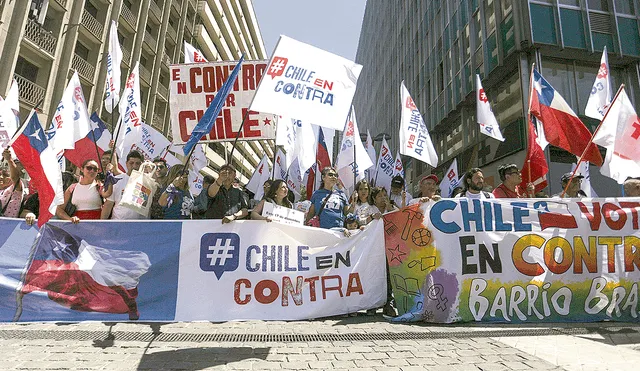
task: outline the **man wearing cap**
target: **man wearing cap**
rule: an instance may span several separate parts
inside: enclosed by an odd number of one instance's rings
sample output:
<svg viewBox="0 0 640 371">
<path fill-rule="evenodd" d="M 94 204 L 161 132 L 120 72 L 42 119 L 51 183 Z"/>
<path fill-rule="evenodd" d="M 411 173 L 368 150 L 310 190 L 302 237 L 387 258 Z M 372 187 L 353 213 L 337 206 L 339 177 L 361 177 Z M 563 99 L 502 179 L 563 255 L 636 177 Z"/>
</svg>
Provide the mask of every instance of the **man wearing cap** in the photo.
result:
<svg viewBox="0 0 640 371">
<path fill-rule="evenodd" d="M 397 175 L 392 178 L 391 185 L 391 190 L 390 199 L 393 203 L 393 204 L 399 208 L 402 208 L 408 205 L 413 198 L 404 189 L 405 182 L 401 175 Z"/>
<path fill-rule="evenodd" d="M 422 178 L 419 184 L 420 186 L 420 192 L 417 198 L 413 199 L 409 204 L 410 205 L 414 204 L 418 202 L 428 202 L 429 200 L 438 201 L 442 198 L 438 193 L 438 185 L 439 179 L 435 174 L 431 174 Z"/>
<path fill-rule="evenodd" d="M 624 189 L 625 197 L 640 197 L 640 177 L 639 177 L 634 178 L 630 177 L 625 180 L 624 185 Z"/>
<path fill-rule="evenodd" d="M 521 172 L 516 164 L 504 164 L 499 166 L 498 171 L 499 176 L 502 182 L 499 186 L 494 189 L 492 193 L 497 198 L 525 198 L 534 196 L 535 186 L 531 183 L 527 184 L 527 193 L 521 191 L 519 186 L 522 182 Z"/>
<path fill-rule="evenodd" d="M 562 189 L 563 191 L 567 188 L 563 197 L 561 192 L 558 194 L 553 195 L 552 197 L 575 198 L 580 198 L 585 196 L 584 192 L 580 189 L 582 180 L 584 176 L 577 174 L 574 175 L 568 188 L 567 185 L 572 177 L 573 172 L 569 172 L 564 174 L 561 178 Z"/>
</svg>

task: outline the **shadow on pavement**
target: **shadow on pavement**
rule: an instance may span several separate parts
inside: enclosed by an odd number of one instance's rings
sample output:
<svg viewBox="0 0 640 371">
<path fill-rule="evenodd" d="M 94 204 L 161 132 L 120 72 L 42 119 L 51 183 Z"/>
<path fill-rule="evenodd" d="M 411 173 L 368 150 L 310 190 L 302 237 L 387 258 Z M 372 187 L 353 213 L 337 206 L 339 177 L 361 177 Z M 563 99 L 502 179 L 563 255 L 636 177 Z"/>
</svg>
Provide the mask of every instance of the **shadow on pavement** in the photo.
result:
<svg viewBox="0 0 640 371">
<path fill-rule="evenodd" d="M 271 348 L 231 347 L 229 348 L 193 348 L 147 353 L 143 355 L 138 366 L 138 370 L 180 369 L 181 370 L 193 371 L 221 365 L 225 365 L 236 362 L 253 359 L 258 360 L 265 360 Z"/>
</svg>

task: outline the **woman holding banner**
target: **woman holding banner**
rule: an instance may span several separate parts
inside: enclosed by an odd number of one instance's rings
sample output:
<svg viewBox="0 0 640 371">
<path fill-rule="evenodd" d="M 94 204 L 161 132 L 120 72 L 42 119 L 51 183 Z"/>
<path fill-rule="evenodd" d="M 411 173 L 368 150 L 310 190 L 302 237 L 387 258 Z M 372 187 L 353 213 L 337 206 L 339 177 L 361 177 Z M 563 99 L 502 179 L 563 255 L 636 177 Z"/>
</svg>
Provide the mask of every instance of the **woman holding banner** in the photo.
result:
<svg viewBox="0 0 640 371">
<path fill-rule="evenodd" d="M 336 227 L 341 228 L 344 224 L 344 217 L 348 212 L 348 208 L 353 209 L 348 200 L 344 192 L 336 187 L 338 180 L 338 174 L 334 167 L 325 167 L 321 173 L 322 181 L 319 189 L 314 192 L 311 198 L 311 205 L 306 217 L 307 226 L 312 218 L 317 217 L 319 222 L 316 226 L 326 229 L 330 229 Z"/>
<path fill-rule="evenodd" d="M 183 172 L 184 165 L 173 165 L 169 171 L 166 178 L 169 184 L 162 193 L 158 201 L 159 205 L 163 208 L 163 217 L 167 220 L 191 219 L 191 213 L 195 206 L 193 197 L 190 192 L 188 182 L 188 174 Z"/>
<path fill-rule="evenodd" d="M 271 218 L 262 215 L 265 202 L 271 203 L 275 205 L 291 208 L 293 207 L 287 196 L 288 196 L 289 190 L 284 180 L 279 179 L 272 182 L 270 187 L 265 196 L 256 206 L 251 212 L 251 220 L 264 220 L 268 222 L 272 222 Z"/>
</svg>

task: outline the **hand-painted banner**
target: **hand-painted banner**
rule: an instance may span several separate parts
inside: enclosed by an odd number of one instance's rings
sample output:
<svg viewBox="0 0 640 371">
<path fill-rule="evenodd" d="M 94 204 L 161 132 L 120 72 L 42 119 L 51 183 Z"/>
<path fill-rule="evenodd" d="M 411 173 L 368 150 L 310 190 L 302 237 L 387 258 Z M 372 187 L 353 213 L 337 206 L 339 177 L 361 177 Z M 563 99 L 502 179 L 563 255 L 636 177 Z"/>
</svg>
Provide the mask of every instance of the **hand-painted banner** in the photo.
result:
<svg viewBox="0 0 640 371">
<path fill-rule="evenodd" d="M 370 268 L 384 266 L 383 222 L 372 223 L 364 232 L 351 237 L 344 237 L 342 233 L 316 228 L 258 221 L 241 221 L 223 225 L 218 221 L 95 222 L 84 221 L 76 225 L 62 222 L 48 223 L 39 230 L 26 226 L 23 220 L 0 218 L 0 321 L 184 321 L 201 320 L 218 321 L 255 319 L 270 320 L 291 320 L 323 317 L 383 306 L 386 299 L 386 281 L 384 270 Z"/>
<path fill-rule="evenodd" d="M 206 109 L 213 100 L 218 91 L 237 63 L 235 61 L 191 64 L 180 64 L 171 66 L 170 107 L 173 138 L 175 144 L 184 144 L 189 138 L 193 129 L 203 115 Z M 257 87 L 263 75 L 267 65 L 267 61 L 244 61 L 236 82 L 218 118 L 210 133 L 203 137 L 201 142 L 217 142 L 234 140 L 255 93 Z M 249 111 L 240 136 L 246 140 L 275 139 L 275 124 L 274 115 Z"/>
<path fill-rule="evenodd" d="M 608 320 L 637 322 L 640 314 L 638 305 L 640 272 L 639 198 L 615 198 L 582 200 L 572 199 L 471 200 L 462 197 L 414 205 L 384 216 L 386 253 L 390 268 L 391 280 L 399 316 L 396 321 L 421 321 L 443 323 L 476 321 L 499 322 L 583 322 Z"/>
</svg>

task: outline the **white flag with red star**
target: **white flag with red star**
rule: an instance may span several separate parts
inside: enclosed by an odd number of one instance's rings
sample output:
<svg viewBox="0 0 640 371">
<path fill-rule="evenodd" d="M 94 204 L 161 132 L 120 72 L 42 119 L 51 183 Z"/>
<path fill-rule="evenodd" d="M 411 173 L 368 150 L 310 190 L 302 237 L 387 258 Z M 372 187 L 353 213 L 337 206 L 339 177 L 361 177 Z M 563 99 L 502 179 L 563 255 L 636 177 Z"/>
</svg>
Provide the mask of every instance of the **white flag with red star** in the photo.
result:
<svg viewBox="0 0 640 371">
<path fill-rule="evenodd" d="M 485 92 L 482 86 L 480 76 L 476 74 L 477 102 L 477 121 L 480 127 L 480 132 L 497 140 L 501 141 L 505 140 L 501 133 L 499 125 L 492 110 Z"/>
</svg>

